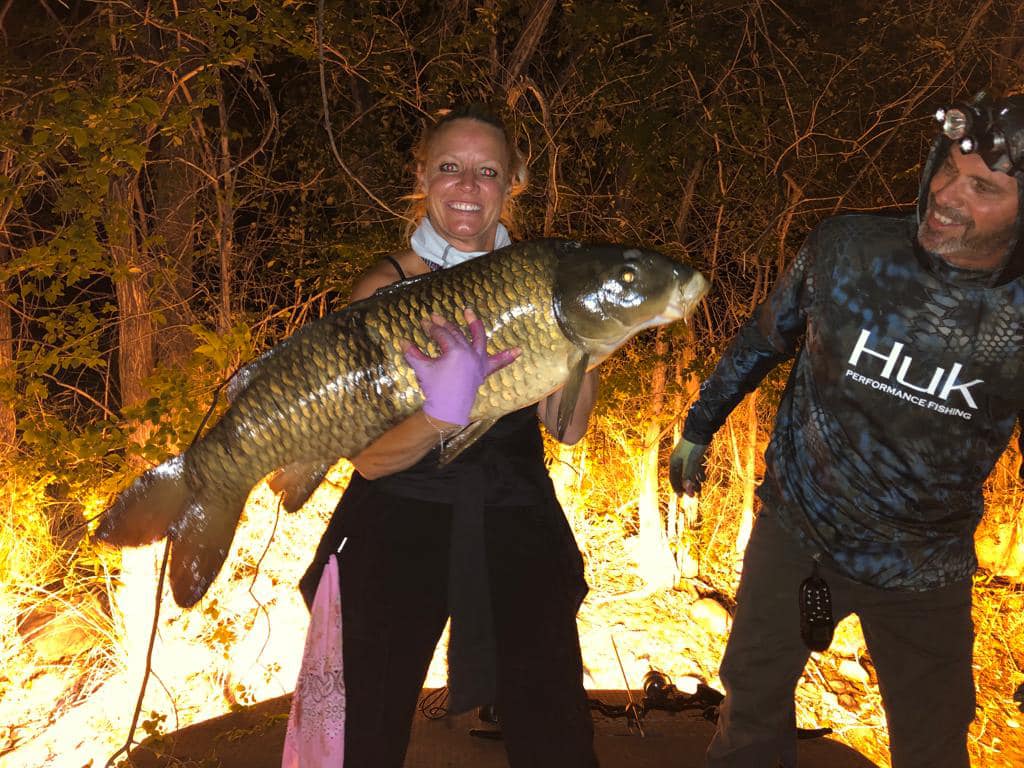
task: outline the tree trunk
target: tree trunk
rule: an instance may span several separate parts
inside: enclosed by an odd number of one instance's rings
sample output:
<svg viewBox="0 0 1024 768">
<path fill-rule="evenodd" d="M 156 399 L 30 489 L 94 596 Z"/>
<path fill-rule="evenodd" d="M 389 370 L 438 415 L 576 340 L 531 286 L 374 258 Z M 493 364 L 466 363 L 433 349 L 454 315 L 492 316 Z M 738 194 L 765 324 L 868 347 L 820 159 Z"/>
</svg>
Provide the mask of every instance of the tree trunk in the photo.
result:
<svg viewBox="0 0 1024 768">
<path fill-rule="evenodd" d="M 490 82 L 496 84 L 500 82 L 500 61 L 498 49 L 498 27 L 495 23 L 490 32 L 488 44 L 488 55 L 490 67 Z M 498 13 L 498 5 L 497 0 L 484 0 L 483 7 L 488 18 L 496 18 Z"/>
<path fill-rule="evenodd" d="M 188 358 L 197 342 L 188 327 L 196 322 L 190 304 L 195 290 L 194 275 L 194 256 L 196 201 L 200 180 L 197 173 L 191 170 L 192 153 L 183 146 L 166 146 L 161 153 L 162 162 L 152 165 L 148 172 L 152 182 L 153 214 L 152 218 L 153 252 L 158 265 L 160 280 L 154 287 L 153 301 L 163 320 L 155 336 L 155 354 L 157 364 L 170 367 L 178 366 Z"/>
<path fill-rule="evenodd" d="M 524 77 L 524 81 L 512 87 L 506 100 L 510 107 L 514 107 L 520 98 L 524 96 L 528 91 L 534 95 L 541 110 L 543 128 L 547 139 L 548 163 L 548 176 L 545 197 L 546 204 L 544 217 L 543 232 L 543 237 L 555 237 L 554 225 L 559 203 L 559 164 L 558 145 L 555 140 L 554 131 L 547 100 L 536 84 Z"/>
<path fill-rule="evenodd" d="M 689 544 L 681 535 L 687 530 L 695 528 L 699 520 L 699 499 L 687 496 L 678 497 L 672 492 L 669 499 L 668 513 L 669 525 L 669 541 L 676 544 L 676 566 L 679 576 L 685 578 L 695 578 L 698 573 L 698 561 L 693 555 Z M 682 437 L 683 424 L 686 416 L 686 410 L 698 395 L 700 381 L 691 373 L 683 373 L 690 369 L 694 355 L 691 343 L 686 343 L 675 359 L 674 370 L 675 393 L 673 397 L 673 411 L 676 415 L 672 444 L 676 445 Z"/>
<path fill-rule="evenodd" d="M 217 203 L 217 218 L 215 235 L 220 259 L 220 303 L 218 317 L 218 330 L 225 334 L 231 326 L 232 288 L 232 277 L 234 249 L 234 228 L 236 171 L 232 169 L 232 158 L 230 153 L 228 109 L 222 84 L 218 79 L 217 86 L 218 111 L 220 119 L 219 154 L 218 160 L 219 170 L 219 182 L 215 188 Z"/>
<path fill-rule="evenodd" d="M 220 296 L 218 314 L 218 330 L 222 333 L 227 333 L 231 326 L 232 282 L 233 243 L 233 230 L 231 224 L 233 217 L 233 207 L 226 191 L 218 189 L 216 233 L 215 237 L 218 248 L 220 271 Z"/>
<path fill-rule="evenodd" d="M 677 578 L 676 565 L 668 544 L 665 525 L 660 512 L 659 483 L 660 419 L 664 408 L 667 365 L 666 361 L 667 345 L 664 329 L 658 329 L 655 344 L 655 360 L 652 371 L 650 405 L 642 450 L 638 505 L 639 517 L 638 568 L 646 586 L 651 589 L 664 589 L 673 586 Z"/>
<path fill-rule="evenodd" d="M 756 483 L 756 466 L 758 431 L 757 409 L 757 389 L 747 396 L 747 436 L 745 447 L 742 473 L 743 485 L 743 499 L 739 526 L 735 543 L 735 551 L 740 554 L 744 552 L 749 539 L 753 523 L 753 512 Z"/>
<path fill-rule="evenodd" d="M 139 234 L 140 211 L 135 206 L 139 199 L 138 176 L 109 179 L 103 215 L 103 223 L 111 255 L 112 275 L 118 307 L 118 343 L 117 348 L 120 406 L 122 410 L 144 403 L 149 396 L 146 380 L 154 370 L 153 331 L 150 298 L 150 266 L 143 251 Z M 129 690 L 139 690 L 145 673 L 149 628 L 137 617 L 146 615 L 145 604 L 152 604 L 160 560 L 158 543 L 146 546 L 122 549 L 120 582 L 112 596 L 112 617 L 121 634 L 121 645 L 125 653 L 127 673 L 124 683 Z M 130 441 L 140 447 L 146 445 L 153 425 L 141 420 L 133 425 Z M 110 45 L 112 56 L 118 58 L 117 10 L 109 5 L 107 12 L 110 25 Z M 129 453 L 128 462 L 138 473 L 147 468 L 140 453 Z M 118 72 L 119 90 L 125 92 L 124 78 Z"/>
<path fill-rule="evenodd" d="M 579 492 L 585 471 L 586 453 L 586 441 L 574 445 L 558 444 L 558 453 L 549 470 L 550 475 L 560 503 L 572 528 L 576 531 L 582 519 L 582 511 L 579 501 Z M 575 458 L 579 451 L 579 459 Z"/>
<path fill-rule="evenodd" d="M 134 197 L 131 187 L 136 182 L 116 178 L 109 183 L 105 225 L 114 269 L 114 282 L 119 310 L 118 333 L 118 369 L 121 409 L 144 403 L 149 394 L 144 381 L 152 374 L 154 366 L 153 333 L 149 289 L 150 282 L 149 267 L 138 246 L 132 213 Z"/>
<path fill-rule="evenodd" d="M 172 131 L 153 138 L 151 149 L 156 149 L 155 162 L 146 163 L 143 179 L 150 197 L 139 201 L 139 223 L 145 223 L 140 232 L 147 240 L 154 270 L 150 286 L 152 306 L 159 320 L 154 330 L 154 352 L 156 365 L 172 368 L 179 367 L 189 356 L 197 343 L 189 329 L 196 321 L 190 306 L 195 290 L 194 271 L 194 255 L 197 197 L 203 182 L 197 170 L 198 152 L 195 144 L 183 140 L 185 128 L 175 127 Z M 138 37 L 136 43 L 152 60 L 160 60 L 165 51 L 184 50 L 184 41 L 180 32 L 156 24 L 146 27 L 145 34 Z M 164 83 L 167 93 L 179 100 L 188 89 L 189 70 L 192 63 L 168 63 Z M 173 8 L 175 20 L 196 10 L 195 0 L 176 0 Z M 146 203 L 151 203 L 151 211 L 143 210 Z"/>
<path fill-rule="evenodd" d="M 698 561 L 693 555 L 690 544 L 682 535 L 684 531 L 695 528 L 699 521 L 699 498 L 685 496 L 679 497 L 674 492 L 670 494 L 667 513 L 669 541 L 676 544 L 675 558 L 677 572 L 681 578 L 695 578 L 698 574 Z M 673 397 L 673 412 L 676 416 L 676 422 L 673 428 L 673 447 L 681 440 L 686 409 L 698 397 L 700 381 L 691 373 L 683 373 L 690 370 L 694 356 L 691 330 L 686 328 L 686 338 L 681 350 L 675 357 L 674 371 L 675 393 Z M 705 162 L 701 155 L 696 160 L 688 175 L 674 223 L 675 236 L 680 243 L 684 245 L 689 233 L 691 214 L 697 184 L 701 177 Z"/>
<path fill-rule="evenodd" d="M 698 157 L 688 176 L 674 223 L 675 236 L 678 242 L 684 243 L 688 233 L 690 217 L 697 184 L 700 179 L 704 164 L 704 157 Z"/>
<path fill-rule="evenodd" d="M 14 360 L 14 334 L 11 309 L 6 300 L 0 300 L 0 385 L 5 392 L 13 391 L 13 387 L 16 381 L 16 374 Z M 11 456 L 16 446 L 16 413 L 13 399 L 5 396 L 0 398 L 0 461 Z M 0 265 L 6 265 L 10 258 L 10 250 L 5 230 L 0 229 Z"/>
<path fill-rule="evenodd" d="M 556 4 L 554 0 L 538 0 L 532 11 L 524 29 L 509 60 L 504 83 L 504 91 L 508 91 L 527 65 L 532 57 L 547 26 L 548 21 Z"/>
<path fill-rule="evenodd" d="M 0 298 L 0 381 L 7 392 L 13 392 L 16 382 L 14 332 L 11 309 L 5 298 Z M 13 397 L 0 397 L 0 460 L 9 457 L 16 446 L 16 427 L 17 417 Z M 9 197 L 0 211 L 0 266 L 6 267 L 11 258 L 10 236 L 8 230 L 8 224 L 13 202 Z M 13 180 L 16 176 L 13 165 L 14 155 L 12 150 L 6 150 L 0 158 L 0 170 L 6 178 Z M 9 293 L 7 285 L 3 285 L 5 295 Z"/>
</svg>

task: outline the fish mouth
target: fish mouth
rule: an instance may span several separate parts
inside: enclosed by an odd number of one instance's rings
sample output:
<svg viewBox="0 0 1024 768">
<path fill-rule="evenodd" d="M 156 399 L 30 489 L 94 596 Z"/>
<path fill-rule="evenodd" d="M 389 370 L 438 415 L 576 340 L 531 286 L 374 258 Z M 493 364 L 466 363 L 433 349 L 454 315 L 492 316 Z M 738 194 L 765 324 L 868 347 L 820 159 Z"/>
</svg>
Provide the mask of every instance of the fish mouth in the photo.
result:
<svg viewBox="0 0 1024 768">
<path fill-rule="evenodd" d="M 679 282 L 665 309 L 659 318 L 665 322 L 680 320 L 688 321 L 699 303 L 709 291 L 710 283 L 701 273 L 695 271 L 688 279 Z"/>
</svg>

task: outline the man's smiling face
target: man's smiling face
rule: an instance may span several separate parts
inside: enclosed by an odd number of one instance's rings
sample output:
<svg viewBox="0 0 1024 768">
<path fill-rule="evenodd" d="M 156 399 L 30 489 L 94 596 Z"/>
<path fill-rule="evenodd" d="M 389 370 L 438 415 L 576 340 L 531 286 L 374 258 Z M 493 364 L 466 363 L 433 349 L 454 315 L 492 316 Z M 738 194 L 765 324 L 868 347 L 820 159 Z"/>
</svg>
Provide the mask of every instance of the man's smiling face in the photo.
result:
<svg viewBox="0 0 1024 768">
<path fill-rule="evenodd" d="M 954 266 L 973 269 L 996 269 L 1004 263 L 1013 240 L 1018 210 L 1018 186 L 1015 178 L 1005 173 L 990 170 L 977 153 L 962 154 L 957 147 L 951 147 L 944 162 L 936 171 L 929 185 L 927 212 L 919 227 L 918 240 L 927 251 L 938 255 Z"/>
</svg>

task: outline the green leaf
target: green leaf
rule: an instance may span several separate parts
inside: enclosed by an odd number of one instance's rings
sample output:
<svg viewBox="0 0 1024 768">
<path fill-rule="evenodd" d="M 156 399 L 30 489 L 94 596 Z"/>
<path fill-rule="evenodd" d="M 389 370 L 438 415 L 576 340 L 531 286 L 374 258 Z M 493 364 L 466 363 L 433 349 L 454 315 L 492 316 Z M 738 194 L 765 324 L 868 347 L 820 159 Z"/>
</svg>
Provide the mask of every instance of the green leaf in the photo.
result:
<svg viewBox="0 0 1024 768">
<path fill-rule="evenodd" d="M 69 132 L 77 148 L 82 149 L 90 144 L 89 133 L 85 128 L 74 126 L 69 128 Z"/>
<path fill-rule="evenodd" d="M 147 115 L 154 117 L 160 116 L 162 112 L 161 106 L 151 98 L 146 96 L 139 96 L 137 101 Z"/>
<path fill-rule="evenodd" d="M 121 158 L 131 166 L 135 171 L 139 171 L 145 158 L 145 147 L 137 145 L 123 145 L 121 148 Z"/>
</svg>

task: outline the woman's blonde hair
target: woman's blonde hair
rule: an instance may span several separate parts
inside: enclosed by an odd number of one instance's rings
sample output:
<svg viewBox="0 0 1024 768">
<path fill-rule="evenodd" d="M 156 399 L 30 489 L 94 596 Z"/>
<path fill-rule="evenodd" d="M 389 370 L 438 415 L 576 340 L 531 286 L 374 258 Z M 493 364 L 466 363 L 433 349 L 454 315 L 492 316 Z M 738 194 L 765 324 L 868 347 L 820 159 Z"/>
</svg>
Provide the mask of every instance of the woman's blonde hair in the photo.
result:
<svg viewBox="0 0 1024 768">
<path fill-rule="evenodd" d="M 510 230 L 515 231 L 515 199 L 525 188 L 528 182 L 527 163 L 515 142 L 508 127 L 497 111 L 479 101 L 452 108 L 431 125 L 425 127 L 413 151 L 413 160 L 417 178 L 416 190 L 405 198 L 408 202 L 406 236 L 410 236 L 412 232 L 426 214 L 426 194 L 419 188 L 418 177 L 420 169 L 425 167 L 431 143 L 441 128 L 459 119 L 471 119 L 497 129 L 502 133 L 509 156 L 508 164 L 510 185 L 503 204 L 500 219 Z"/>
</svg>

